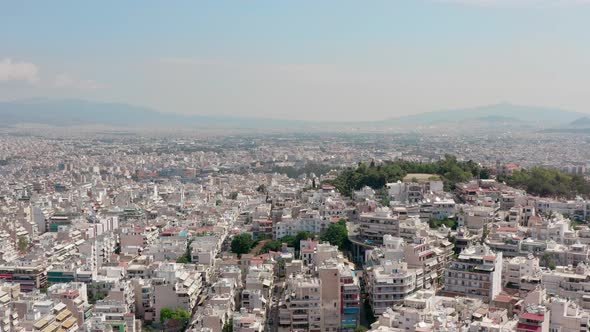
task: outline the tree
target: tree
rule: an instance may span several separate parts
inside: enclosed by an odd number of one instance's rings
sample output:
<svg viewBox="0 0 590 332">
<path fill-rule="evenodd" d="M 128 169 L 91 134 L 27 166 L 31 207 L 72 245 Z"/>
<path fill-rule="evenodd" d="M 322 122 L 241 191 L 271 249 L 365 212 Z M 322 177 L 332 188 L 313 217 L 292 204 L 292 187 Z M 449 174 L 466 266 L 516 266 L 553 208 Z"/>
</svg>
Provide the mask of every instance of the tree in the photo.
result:
<svg viewBox="0 0 590 332">
<path fill-rule="evenodd" d="M 222 332 L 233 332 L 233 319 L 229 319 L 224 325 L 222 329 Z"/>
<path fill-rule="evenodd" d="M 249 253 L 254 244 L 254 242 L 251 235 L 246 233 L 244 233 L 236 236 L 232 239 L 231 246 L 231 251 L 239 256 L 243 254 Z"/>
<path fill-rule="evenodd" d="M 355 332 L 366 332 L 368 329 L 366 327 L 362 326 L 359 326 L 355 328 L 354 331 Z"/>
<path fill-rule="evenodd" d="M 377 167 L 361 163 L 355 168 L 348 168 L 342 171 L 336 179 L 325 182 L 334 185 L 342 195 L 351 196 L 353 190 L 358 190 L 365 186 L 369 186 L 374 189 L 379 189 L 384 187 L 386 183 L 401 180 L 409 173 L 415 173 L 436 174 L 441 178 L 447 190 L 454 189 L 456 184 L 460 182 L 464 182 L 476 176 L 481 176 L 481 167 L 476 163 L 472 161 L 458 161 L 455 156 L 447 155 L 443 159 L 433 163 L 424 163 L 400 160 L 387 162 Z"/>
<path fill-rule="evenodd" d="M 231 192 L 229 198 L 233 200 L 236 200 L 238 196 L 238 192 Z"/>
<path fill-rule="evenodd" d="M 24 236 L 20 236 L 18 240 L 18 250 L 22 252 L 26 251 L 29 245 L 29 243 L 28 239 Z"/>
<path fill-rule="evenodd" d="M 182 263 L 187 264 L 185 263 L 190 263 L 189 258 L 187 258 L 187 257 L 183 255 L 183 256 L 177 258 L 176 263 Z"/>
<path fill-rule="evenodd" d="M 190 319 L 190 313 L 182 308 L 170 309 L 172 308 L 163 308 L 160 312 L 160 323 L 164 323 L 171 320 L 175 321 L 183 326 L 183 327 L 187 325 Z"/>
<path fill-rule="evenodd" d="M 270 251 L 278 251 L 281 249 L 283 241 L 268 241 L 263 247 L 261 251 L 261 253 L 266 253 Z"/>
<path fill-rule="evenodd" d="M 550 270 L 554 270 L 556 267 L 556 266 L 553 255 L 550 253 L 545 252 L 540 259 L 540 261 L 541 265 L 542 265 L 549 268 Z"/>
<path fill-rule="evenodd" d="M 261 193 L 265 193 L 267 190 L 266 185 L 264 184 L 260 184 L 256 190 L 257 190 L 257 192 Z"/>
<path fill-rule="evenodd" d="M 526 190 L 529 193 L 541 196 L 556 196 L 570 198 L 580 195 L 586 196 L 590 195 L 590 183 L 583 176 L 575 174 L 575 175 L 566 174 L 554 169 L 547 169 L 535 167 L 528 170 L 515 171 L 512 175 L 504 178 L 508 185 Z"/>
<path fill-rule="evenodd" d="M 331 224 L 321 235 L 320 238 L 323 241 L 329 242 L 330 244 L 335 245 L 341 250 L 350 249 L 350 242 L 348 238 L 348 232 L 346 226 L 346 221 L 342 219 L 336 223 Z"/>
<path fill-rule="evenodd" d="M 378 196 L 381 197 L 380 200 L 380 202 L 382 206 L 389 207 L 390 205 L 390 198 L 388 190 L 384 187 L 378 191 Z"/>
<path fill-rule="evenodd" d="M 484 244 L 486 239 L 489 234 L 489 232 L 488 225 L 486 224 L 483 225 L 483 230 L 481 240 L 481 244 Z"/>
</svg>

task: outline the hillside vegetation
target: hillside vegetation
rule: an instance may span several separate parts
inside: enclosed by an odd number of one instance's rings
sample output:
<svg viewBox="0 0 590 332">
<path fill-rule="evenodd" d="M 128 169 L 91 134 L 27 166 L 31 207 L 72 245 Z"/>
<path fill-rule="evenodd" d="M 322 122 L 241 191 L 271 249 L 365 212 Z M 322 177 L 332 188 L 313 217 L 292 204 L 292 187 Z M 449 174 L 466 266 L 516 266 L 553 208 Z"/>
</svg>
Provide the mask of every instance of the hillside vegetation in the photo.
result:
<svg viewBox="0 0 590 332">
<path fill-rule="evenodd" d="M 573 198 L 577 195 L 586 196 L 590 196 L 590 184 L 583 176 L 567 174 L 561 172 L 557 170 L 536 167 L 528 170 L 515 171 L 512 176 L 505 177 L 498 179 L 505 181 L 508 185 L 525 190 L 531 194 L 544 197 L 558 197 Z"/>
<path fill-rule="evenodd" d="M 455 156 L 446 155 L 444 159 L 431 163 L 423 163 L 400 160 L 385 163 L 377 166 L 373 163 L 369 164 L 361 163 L 355 168 L 350 168 L 343 170 L 336 179 L 328 182 L 337 188 L 344 195 L 350 196 L 354 190 L 358 190 L 366 186 L 376 189 L 381 189 L 388 183 L 401 180 L 409 173 L 423 173 L 439 175 L 443 181 L 445 186 L 445 190 L 453 190 L 457 183 L 464 182 L 476 177 L 485 178 L 489 178 L 489 170 L 480 167 L 477 163 L 470 161 L 458 161 Z"/>
</svg>

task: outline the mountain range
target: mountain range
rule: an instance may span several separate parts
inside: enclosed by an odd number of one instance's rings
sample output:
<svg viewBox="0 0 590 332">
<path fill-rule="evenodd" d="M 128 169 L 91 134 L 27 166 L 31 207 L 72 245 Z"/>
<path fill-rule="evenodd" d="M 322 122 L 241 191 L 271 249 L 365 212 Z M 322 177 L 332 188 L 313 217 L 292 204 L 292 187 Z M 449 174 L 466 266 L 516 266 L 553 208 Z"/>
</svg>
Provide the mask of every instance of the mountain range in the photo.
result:
<svg viewBox="0 0 590 332">
<path fill-rule="evenodd" d="M 144 127 L 161 126 L 242 128 L 274 128 L 287 127 L 293 125 L 302 125 L 304 121 L 292 121 L 261 118 L 231 117 L 219 116 L 187 115 L 159 112 L 151 108 L 121 103 L 109 103 L 74 99 L 58 100 L 38 98 L 15 101 L 0 101 L 0 118 L 5 125 L 28 124 L 37 124 L 53 126 L 68 126 L 101 125 L 123 127 Z"/>
<path fill-rule="evenodd" d="M 120 103 L 109 103 L 81 100 L 58 100 L 41 98 L 13 101 L 0 101 L 0 125 L 5 127 L 21 124 L 38 124 L 52 126 L 74 126 L 97 125 L 124 127 L 150 127 L 154 126 L 216 128 L 289 128 L 293 129 L 328 128 L 389 128 L 415 126 L 464 125 L 489 127 L 498 126 L 511 126 L 545 128 L 560 127 L 589 127 L 590 119 L 587 114 L 551 108 L 523 106 L 504 103 L 480 107 L 439 111 L 392 118 L 380 121 L 350 122 L 321 122 L 245 117 L 186 115 L 159 112 L 150 108 Z"/>
<path fill-rule="evenodd" d="M 532 126 L 546 127 L 548 123 L 554 126 L 569 123 L 586 115 L 578 112 L 569 111 L 553 108 L 516 105 L 508 103 L 500 103 L 492 105 L 478 107 L 448 110 L 429 112 L 395 118 L 387 120 L 392 123 L 416 125 L 431 125 L 445 123 L 478 122 L 496 123 L 501 122 L 511 123 L 518 122 L 520 126 L 525 123 Z"/>
</svg>

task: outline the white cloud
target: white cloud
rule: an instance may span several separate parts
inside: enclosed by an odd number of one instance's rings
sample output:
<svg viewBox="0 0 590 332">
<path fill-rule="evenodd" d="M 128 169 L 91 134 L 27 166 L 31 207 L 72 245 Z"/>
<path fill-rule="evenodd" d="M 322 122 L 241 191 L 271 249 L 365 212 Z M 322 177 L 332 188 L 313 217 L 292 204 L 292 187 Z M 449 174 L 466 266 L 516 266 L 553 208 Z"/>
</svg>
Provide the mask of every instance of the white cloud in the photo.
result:
<svg viewBox="0 0 590 332">
<path fill-rule="evenodd" d="M 14 61 L 10 58 L 5 58 L 0 61 L 0 81 L 22 81 L 27 82 L 33 84 L 39 82 L 38 69 L 37 65 L 31 63 Z"/>
<path fill-rule="evenodd" d="M 66 73 L 61 74 L 57 75 L 54 82 L 54 86 L 58 88 L 70 88 L 82 90 L 95 90 L 104 88 L 104 86 L 92 80 L 88 80 L 80 79 L 71 75 Z"/>
</svg>

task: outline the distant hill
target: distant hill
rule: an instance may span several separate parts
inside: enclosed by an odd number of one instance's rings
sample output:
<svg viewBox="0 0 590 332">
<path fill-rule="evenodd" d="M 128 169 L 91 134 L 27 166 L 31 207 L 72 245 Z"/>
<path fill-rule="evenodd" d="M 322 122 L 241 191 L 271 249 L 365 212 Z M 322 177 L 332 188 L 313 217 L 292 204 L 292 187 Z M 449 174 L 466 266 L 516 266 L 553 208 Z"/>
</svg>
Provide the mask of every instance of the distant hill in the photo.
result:
<svg viewBox="0 0 590 332">
<path fill-rule="evenodd" d="M 515 117 L 511 117 L 496 115 L 489 115 L 482 117 L 474 119 L 477 121 L 492 123 L 496 123 L 513 122 L 511 123 L 518 122 L 522 122 L 524 121 Z"/>
<path fill-rule="evenodd" d="M 423 126 L 437 126 L 449 125 L 457 129 L 465 128 L 469 129 L 480 128 L 490 129 L 501 128 L 537 129 L 568 128 L 569 124 L 575 123 L 578 128 L 583 128 L 582 124 L 590 122 L 590 118 L 585 114 L 549 108 L 520 106 L 507 103 L 474 108 L 431 112 L 378 121 L 342 122 L 336 120 L 332 122 L 319 122 L 247 117 L 188 115 L 160 112 L 150 108 L 120 103 L 110 103 L 71 99 L 61 100 L 39 98 L 15 101 L 0 101 L 0 126 L 8 127 L 20 124 L 36 124 L 52 126 L 78 126 L 99 125 L 134 128 L 145 127 L 163 127 L 172 128 L 179 127 L 202 128 L 263 129 L 328 130 L 366 130 L 390 128 L 394 130 L 398 128 L 411 128 Z"/>
<path fill-rule="evenodd" d="M 590 134 L 590 117 L 584 116 L 565 124 L 557 125 L 553 127 L 544 129 L 543 132 L 550 133 L 555 133 L 578 134 Z"/>
<path fill-rule="evenodd" d="M 566 124 L 586 115 L 582 113 L 551 108 L 523 106 L 504 103 L 486 106 L 470 108 L 430 112 L 390 119 L 386 122 L 390 124 L 411 125 L 424 125 L 443 124 L 458 123 L 468 121 L 472 122 L 475 121 L 492 123 L 493 122 L 512 122 L 516 121 L 521 122 L 520 125 L 524 123 L 541 127 L 545 127 L 547 123 L 556 124 Z"/>
<path fill-rule="evenodd" d="M 590 117 L 585 116 L 580 118 L 579 118 L 569 123 L 569 126 L 579 128 L 590 128 Z"/>
<path fill-rule="evenodd" d="M 57 100 L 40 98 L 27 100 L 11 101 L 0 101 L 0 122 L 5 126 L 21 124 L 39 124 L 53 126 L 66 126 L 99 125 L 130 127 L 165 126 L 221 128 L 287 128 L 295 126 L 303 126 L 307 122 L 288 120 L 215 116 L 185 115 L 170 113 L 162 113 L 150 108 L 120 103 L 110 103 L 80 100 Z"/>
</svg>

